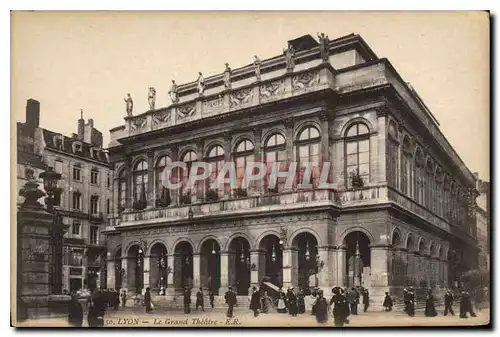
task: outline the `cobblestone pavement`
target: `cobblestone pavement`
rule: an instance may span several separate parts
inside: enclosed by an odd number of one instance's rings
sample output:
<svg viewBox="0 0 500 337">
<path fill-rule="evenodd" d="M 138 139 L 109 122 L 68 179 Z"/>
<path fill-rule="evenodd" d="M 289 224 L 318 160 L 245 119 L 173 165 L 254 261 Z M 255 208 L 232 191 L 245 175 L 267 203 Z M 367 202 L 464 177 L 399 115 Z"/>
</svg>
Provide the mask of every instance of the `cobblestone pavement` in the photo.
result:
<svg viewBox="0 0 500 337">
<path fill-rule="evenodd" d="M 269 314 L 264 314 L 254 317 L 252 312 L 243 308 L 236 308 L 232 319 L 227 318 L 223 309 L 208 309 L 204 312 L 193 310 L 188 316 L 179 310 L 172 311 L 158 308 L 150 314 L 145 313 L 144 308 L 123 308 L 116 312 L 112 310 L 107 312 L 105 318 L 105 326 L 112 327 L 132 327 L 137 326 L 160 327 L 255 327 L 263 326 L 284 327 L 296 327 L 333 326 L 333 316 L 327 324 L 318 324 L 313 315 L 305 314 L 294 317 L 284 314 L 273 312 Z M 422 310 L 417 312 L 415 317 L 409 317 L 401 312 L 371 311 L 350 316 L 350 323 L 344 327 L 399 326 L 459 326 L 482 325 L 489 323 L 489 310 L 485 309 L 477 312 L 477 318 L 460 319 L 456 316 L 443 316 L 443 308 L 438 308 L 439 316 L 432 318 L 425 317 Z M 28 325 L 59 326 L 67 326 L 66 320 L 62 319 L 51 319 L 25 322 Z M 84 325 L 86 326 L 86 317 Z"/>
</svg>

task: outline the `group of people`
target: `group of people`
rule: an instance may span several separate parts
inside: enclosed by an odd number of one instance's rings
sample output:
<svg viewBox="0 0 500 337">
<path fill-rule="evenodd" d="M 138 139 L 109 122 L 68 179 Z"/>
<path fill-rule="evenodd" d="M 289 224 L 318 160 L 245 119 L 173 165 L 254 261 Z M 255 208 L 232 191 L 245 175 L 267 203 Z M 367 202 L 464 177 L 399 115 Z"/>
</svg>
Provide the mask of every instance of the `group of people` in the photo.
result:
<svg viewBox="0 0 500 337">
<path fill-rule="evenodd" d="M 88 299 L 88 310 L 87 321 L 89 327 L 100 327 L 104 326 L 104 317 L 107 307 L 114 307 L 117 311 L 119 303 L 117 292 L 99 290 L 95 290 Z M 71 298 L 68 304 L 68 320 L 69 324 L 75 327 L 81 327 L 83 324 L 83 320 L 84 314 L 83 307 L 76 292 L 70 294 Z"/>
</svg>

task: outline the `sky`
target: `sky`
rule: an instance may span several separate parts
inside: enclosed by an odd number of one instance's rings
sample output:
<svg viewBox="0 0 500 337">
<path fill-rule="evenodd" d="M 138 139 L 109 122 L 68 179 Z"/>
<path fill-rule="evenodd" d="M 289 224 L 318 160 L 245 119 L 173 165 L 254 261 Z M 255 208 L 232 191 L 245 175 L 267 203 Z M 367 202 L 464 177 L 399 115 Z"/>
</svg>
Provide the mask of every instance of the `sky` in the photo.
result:
<svg viewBox="0 0 500 337">
<path fill-rule="evenodd" d="M 253 62 L 253 55 L 258 55 L 261 60 L 281 54 L 287 41 L 302 35 L 323 32 L 333 39 L 353 33 L 361 35 L 379 58 L 387 57 L 405 81 L 410 82 L 439 122 L 441 131 L 471 171 L 479 172 L 481 179 L 490 180 L 489 136 L 490 110 L 489 18 L 485 13 L 479 12 L 288 12 L 14 12 L 11 17 L 11 103 L 12 123 L 25 120 L 26 99 L 33 98 L 40 101 L 41 110 L 40 127 L 68 135 L 77 132 L 77 121 L 83 108 L 85 119 L 94 118 L 94 124 L 103 134 L 105 147 L 109 140 L 109 129 L 124 124 L 126 93 L 132 93 L 135 114 L 146 111 L 148 87 L 155 86 L 157 93 L 156 107 L 169 106 L 168 91 L 173 78 L 179 84 L 195 81 L 199 70 L 207 77 L 222 72 L 227 61 L 233 69 Z"/>
</svg>

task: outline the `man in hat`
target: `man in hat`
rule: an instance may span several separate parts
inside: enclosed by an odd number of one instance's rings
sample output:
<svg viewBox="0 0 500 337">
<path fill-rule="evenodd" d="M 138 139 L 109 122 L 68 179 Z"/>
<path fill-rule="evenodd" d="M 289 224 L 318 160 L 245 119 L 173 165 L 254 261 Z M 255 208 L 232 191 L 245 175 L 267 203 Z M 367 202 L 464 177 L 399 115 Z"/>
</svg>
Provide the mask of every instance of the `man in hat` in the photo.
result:
<svg viewBox="0 0 500 337">
<path fill-rule="evenodd" d="M 452 308 L 454 297 L 453 299 L 453 295 L 450 289 L 447 289 L 444 299 L 445 307 L 444 316 L 447 316 L 448 312 L 452 315 L 454 316 L 454 312 Z"/>
<path fill-rule="evenodd" d="M 415 296 L 413 287 L 410 287 L 408 291 L 408 307 L 407 312 L 408 316 L 413 317 L 415 316 Z"/>
<path fill-rule="evenodd" d="M 236 294 L 233 292 L 232 287 L 229 287 L 229 288 L 225 295 L 225 301 L 228 305 L 227 316 L 228 318 L 232 318 L 233 316 L 233 311 L 234 307 L 237 303 L 237 301 Z"/>
<path fill-rule="evenodd" d="M 185 314 L 189 314 L 190 313 L 191 295 L 191 290 L 187 285 L 184 290 L 184 299 L 183 297 L 184 303 L 184 312 Z"/>
<path fill-rule="evenodd" d="M 363 294 L 363 300 L 364 308 L 364 312 L 367 312 L 367 310 L 369 306 L 369 294 L 368 289 L 364 289 Z"/>
<path fill-rule="evenodd" d="M 330 306 L 334 305 L 333 309 L 334 321 L 335 326 L 343 327 L 344 323 L 348 323 L 347 317 L 349 316 L 349 305 L 347 300 L 345 296 L 341 294 L 340 287 L 336 287 L 331 290 L 335 294 L 330 301 Z"/>
<path fill-rule="evenodd" d="M 289 308 L 289 313 L 292 317 L 296 317 L 298 312 L 298 306 L 297 297 L 294 291 L 294 287 L 292 286 L 289 290 L 287 296 Z"/>
<path fill-rule="evenodd" d="M 407 313 L 408 311 L 408 291 L 405 287 L 403 290 L 404 312 Z"/>
<path fill-rule="evenodd" d="M 252 290 L 253 292 L 251 296 L 250 304 L 250 308 L 253 312 L 254 313 L 254 317 L 256 317 L 259 315 L 260 305 L 260 293 L 254 285 L 252 288 Z"/>
<path fill-rule="evenodd" d="M 206 311 L 204 309 L 204 299 L 202 287 L 200 287 L 199 290 L 196 295 L 196 310 L 198 310 L 198 307 L 201 307 L 202 311 Z"/>
</svg>

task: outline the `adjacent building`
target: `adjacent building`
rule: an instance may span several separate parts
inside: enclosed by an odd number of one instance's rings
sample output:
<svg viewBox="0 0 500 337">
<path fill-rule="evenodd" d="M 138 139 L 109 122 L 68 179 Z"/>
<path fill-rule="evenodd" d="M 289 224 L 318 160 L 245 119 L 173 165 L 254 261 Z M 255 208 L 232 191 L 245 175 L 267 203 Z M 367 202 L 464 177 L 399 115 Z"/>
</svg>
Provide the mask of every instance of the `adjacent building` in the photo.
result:
<svg viewBox="0 0 500 337">
<path fill-rule="evenodd" d="M 63 223 L 69 227 L 64 239 L 63 274 L 63 290 L 78 290 L 85 287 L 92 288 L 105 285 L 105 255 L 103 231 L 110 205 L 108 194 L 110 183 L 109 161 L 107 152 L 102 148 L 102 134 L 94 127 L 92 118 L 86 123 L 82 116 L 78 121 L 77 134 L 67 137 L 59 133 L 39 127 L 40 111 L 40 102 L 29 98 L 26 108 L 26 123 L 17 123 L 17 191 L 32 177 L 38 180 L 43 190 L 43 184 L 38 175 L 50 166 L 63 177 L 58 183 L 59 190 L 55 197 L 55 207 L 63 219 Z M 18 203 L 23 202 L 18 198 Z"/>
<path fill-rule="evenodd" d="M 491 194 L 491 183 L 480 179 L 477 179 L 477 190 L 479 194 L 476 201 L 477 239 L 479 251 L 478 260 L 478 266 L 480 270 L 489 271 L 490 269 L 490 260 L 491 216 L 490 202 Z M 478 178 L 477 173 L 476 176 Z"/>
<path fill-rule="evenodd" d="M 157 293 L 172 295 L 186 285 L 211 289 L 221 294 L 232 285 L 239 295 L 246 295 L 250 287 L 264 281 L 280 286 L 310 287 L 318 286 L 329 293 L 332 285 L 363 286 L 369 290 L 374 303 L 381 303 L 385 290 L 397 296 L 404 286 L 440 289 L 453 285 L 461 272 L 477 266 L 475 203 L 476 179 L 441 133 L 438 122 L 412 87 L 405 82 L 387 59 L 378 57 L 360 36 L 353 34 L 329 41 L 325 36 L 318 42 L 308 35 L 289 41 L 283 54 L 232 70 L 227 66 L 223 73 L 171 88 L 172 104 L 125 117 L 125 123 L 112 129 L 109 150 L 113 176 L 112 209 L 113 215 L 106 230 L 108 257 L 107 286 L 139 293 L 149 286 Z M 162 182 L 164 166 L 176 160 L 186 164 L 178 179 L 185 181 L 194 162 L 203 161 L 218 169 L 226 162 L 234 162 L 239 185 L 210 188 L 213 176 L 192 191 L 167 189 Z M 267 170 L 275 163 L 285 168 L 296 161 L 298 174 L 292 190 L 286 190 L 282 179 L 273 187 L 268 180 L 259 181 L 245 189 L 239 186 L 249 162 L 263 162 Z M 299 178 L 306 175 L 306 163 L 313 163 L 310 188 L 298 188 Z M 325 161 L 331 163 L 326 177 L 330 185 L 327 189 L 319 184 Z"/>
</svg>

